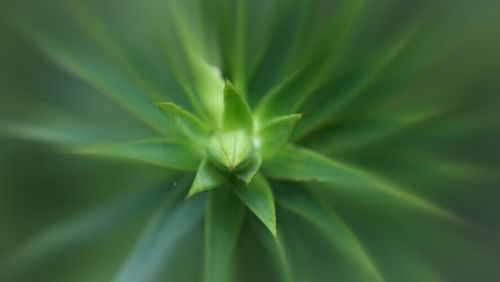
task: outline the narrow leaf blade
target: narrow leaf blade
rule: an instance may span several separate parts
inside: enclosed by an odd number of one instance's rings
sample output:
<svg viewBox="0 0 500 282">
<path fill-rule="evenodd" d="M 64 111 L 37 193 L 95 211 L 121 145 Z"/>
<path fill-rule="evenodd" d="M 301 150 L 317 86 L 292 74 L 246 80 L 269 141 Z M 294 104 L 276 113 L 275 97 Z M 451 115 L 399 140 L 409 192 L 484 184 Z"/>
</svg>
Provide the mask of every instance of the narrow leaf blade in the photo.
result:
<svg viewBox="0 0 500 282">
<path fill-rule="evenodd" d="M 274 197 L 270 186 L 266 180 L 259 174 L 257 174 L 252 182 L 248 185 L 236 185 L 235 192 L 240 199 L 259 219 L 267 227 L 274 237 L 277 237 L 276 224 L 276 215 Z"/>
<path fill-rule="evenodd" d="M 340 250 L 345 257 L 362 272 L 369 276 L 370 280 L 379 281 L 384 281 L 379 271 L 370 257 L 349 227 L 325 205 L 304 190 L 297 188 L 288 188 L 282 188 L 283 192 L 277 197 L 279 205 L 293 212 L 309 221 L 324 231 L 333 245 Z"/>
<path fill-rule="evenodd" d="M 282 150 L 273 158 L 264 163 L 264 169 L 267 175 L 275 178 L 296 181 L 315 181 L 333 184 L 339 184 L 357 188 L 365 188 L 374 189 L 384 194 L 387 194 L 397 199 L 408 203 L 424 211 L 456 222 L 463 223 L 462 219 L 442 208 L 428 201 L 401 188 L 382 180 L 375 176 L 351 166 L 335 161 L 312 151 L 289 145 Z"/>
<path fill-rule="evenodd" d="M 172 103 L 158 103 L 157 105 L 177 126 L 182 133 L 188 137 L 194 140 L 205 139 L 208 135 L 208 130 L 198 118 L 176 105 Z"/>
<path fill-rule="evenodd" d="M 201 159 L 198 152 L 197 152 L 187 144 L 175 141 L 169 141 L 161 139 L 154 139 L 152 140 L 142 140 L 129 143 L 114 145 L 79 149 L 74 151 L 76 153 L 91 154 L 96 155 L 131 159 L 169 168 L 188 171 L 194 171 L 196 170 Z"/>
<path fill-rule="evenodd" d="M 233 256 L 245 214 L 243 206 L 237 198 L 232 193 L 220 189 L 209 192 L 205 214 L 205 246 L 204 269 L 204 282 L 227 282 L 231 281 L 231 275 Z"/>
<path fill-rule="evenodd" d="M 175 249 L 176 244 L 186 236 L 197 225 L 201 223 L 203 212 L 203 202 L 201 198 L 185 201 L 175 207 L 170 204 L 163 205 L 152 218 L 150 222 L 140 237 L 136 245 L 126 260 L 121 267 L 114 280 L 120 282 L 145 281 L 155 281 L 162 272 L 166 264 L 174 259 Z"/>
</svg>

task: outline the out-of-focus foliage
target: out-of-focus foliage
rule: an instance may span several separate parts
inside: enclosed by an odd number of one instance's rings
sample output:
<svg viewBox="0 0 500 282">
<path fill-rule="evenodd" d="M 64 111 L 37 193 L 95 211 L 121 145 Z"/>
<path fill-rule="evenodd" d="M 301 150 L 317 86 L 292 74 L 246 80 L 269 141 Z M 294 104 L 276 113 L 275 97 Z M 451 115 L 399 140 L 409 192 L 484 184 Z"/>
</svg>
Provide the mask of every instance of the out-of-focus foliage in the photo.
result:
<svg viewBox="0 0 500 282">
<path fill-rule="evenodd" d="M 500 207 L 500 25 L 498 1 L 320 0 L 121 0 L 22 0 L 0 2 L 0 281 L 397 281 L 498 281 L 500 277 Z M 234 151 L 226 165 L 249 164 L 236 178 L 244 182 L 227 181 L 211 163 L 223 162 L 226 148 L 240 148 L 255 129 L 263 141 L 257 151 Z M 198 150 L 213 133 L 210 125 L 231 132 L 214 141 L 208 156 Z"/>
</svg>

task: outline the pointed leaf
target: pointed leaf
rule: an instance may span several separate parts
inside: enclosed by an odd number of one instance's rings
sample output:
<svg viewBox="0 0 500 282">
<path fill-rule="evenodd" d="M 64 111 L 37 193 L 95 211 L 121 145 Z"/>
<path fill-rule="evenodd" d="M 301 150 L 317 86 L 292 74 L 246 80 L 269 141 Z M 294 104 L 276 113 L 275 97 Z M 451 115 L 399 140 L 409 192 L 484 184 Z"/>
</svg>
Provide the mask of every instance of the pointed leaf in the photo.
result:
<svg viewBox="0 0 500 282">
<path fill-rule="evenodd" d="M 262 161 L 260 154 L 253 154 L 246 162 L 240 165 L 235 173 L 235 176 L 239 179 L 243 181 L 247 184 L 251 182 L 256 173 L 259 171 Z"/>
<path fill-rule="evenodd" d="M 250 109 L 248 105 L 244 99 L 237 92 L 233 85 L 227 80 L 224 89 L 224 108 L 223 123 L 223 127 L 225 131 L 231 131 L 235 130 L 242 129 L 251 134 L 253 130 L 253 117 Z"/>
<path fill-rule="evenodd" d="M 175 141 L 168 141 L 160 139 L 154 139 L 152 140 L 146 140 L 110 146 L 106 146 L 93 148 L 86 148 L 75 150 L 75 153 L 91 154 L 114 157 L 132 159 L 152 164 L 169 168 L 190 171 L 195 171 L 197 168 L 201 158 L 198 152 L 197 152 L 187 144 Z"/>
<path fill-rule="evenodd" d="M 114 281 L 121 282 L 146 281 L 157 281 L 163 272 L 166 265 L 175 258 L 175 246 L 193 230 L 195 226 L 201 223 L 203 212 L 203 198 L 199 198 L 189 201 L 183 201 L 179 205 L 174 207 L 170 204 L 163 205 L 153 217 L 144 231 L 141 235 L 137 243 L 117 274 Z"/>
<path fill-rule="evenodd" d="M 187 196 L 188 198 L 200 192 L 216 188 L 226 182 L 226 176 L 216 168 L 212 164 L 206 160 L 203 160 L 201 163 L 194 180 Z"/>
<path fill-rule="evenodd" d="M 289 138 L 296 123 L 302 116 L 301 114 L 294 114 L 286 116 L 279 117 L 272 120 L 266 124 L 259 130 L 258 135 L 260 142 L 260 149 L 264 157 L 267 158 L 272 157 L 277 151 L 281 149 L 288 139 Z"/>
<path fill-rule="evenodd" d="M 276 224 L 276 216 L 274 200 L 271 188 L 265 179 L 259 173 L 249 185 L 236 185 L 234 190 L 236 194 L 240 199 L 259 219 L 267 227 L 274 237 L 277 237 Z"/>
<path fill-rule="evenodd" d="M 171 119 L 172 119 L 182 133 L 188 137 L 194 140 L 205 140 L 208 135 L 208 130 L 199 119 L 190 113 L 184 110 L 178 106 L 172 103 L 158 103 L 157 106 Z"/>
<path fill-rule="evenodd" d="M 10 255 L 2 258 L 0 262 L 0 280 L 4 281 L 8 280 L 5 276 L 15 275 L 19 271 L 23 270 L 27 265 L 39 263 L 66 250 L 76 247 L 80 244 L 106 233 L 125 221 L 129 220 L 135 215 L 140 214 L 141 210 L 156 204 L 164 195 L 165 187 L 158 187 L 154 189 L 145 189 L 131 195 L 128 195 L 112 203 L 108 203 L 102 206 L 82 215 L 73 217 L 61 223 L 44 230 L 34 237 L 23 244 L 20 248 L 16 250 Z"/>
<path fill-rule="evenodd" d="M 399 200 L 409 203 L 427 212 L 458 222 L 464 222 L 448 211 L 430 202 L 399 187 L 388 183 L 366 172 L 351 166 L 337 162 L 319 154 L 309 150 L 289 145 L 282 150 L 278 152 L 276 156 L 264 163 L 264 170 L 268 176 L 276 178 L 297 181 L 315 181 L 336 184 L 340 184 L 356 188 L 365 188 L 374 189 L 380 192 L 391 195 Z"/>
<path fill-rule="evenodd" d="M 345 257 L 352 262 L 353 265 L 359 268 L 359 270 L 367 274 L 371 280 L 378 281 L 383 281 L 381 274 L 359 241 L 347 225 L 330 210 L 327 206 L 315 199 L 312 195 L 301 189 L 297 188 L 283 187 L 281 192 L 277 198 L 278 203 L 284 208 L 289 210 L 303 217 L 323 230 L 333 245 L 340 250 Z"/>
<path fill-rule="evenodd" d="M 233 256 L 243 222 L 245 211 L 243 206 L 237 198 L 231 192 L 221 189 L 217 189 L 209 192 L 205 214 L 205 246 L 204 269 L 204 282 L 227 282 L 231 281 Z"/>
</svg>

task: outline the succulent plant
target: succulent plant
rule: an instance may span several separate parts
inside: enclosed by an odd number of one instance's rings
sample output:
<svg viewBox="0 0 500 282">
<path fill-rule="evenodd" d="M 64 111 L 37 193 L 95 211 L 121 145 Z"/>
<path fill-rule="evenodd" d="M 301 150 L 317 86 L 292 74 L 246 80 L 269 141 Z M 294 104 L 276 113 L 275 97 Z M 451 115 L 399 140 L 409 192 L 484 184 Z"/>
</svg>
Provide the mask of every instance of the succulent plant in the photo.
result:
<svg viewBox="0 0 500 282">
<path fill-rule="evenodd" d="M 0 163 L 0 220 L 0 281 L 294 281 L 497 281 L 499 276 L 498 170 L 500 166 L 498 96 L 500 66 L 497 3 L 485 1 L 401 1 L 255 0 L 36 1 L 22 0 L 0 6 L 6 40 L 1 48 Z"/>
</svg>

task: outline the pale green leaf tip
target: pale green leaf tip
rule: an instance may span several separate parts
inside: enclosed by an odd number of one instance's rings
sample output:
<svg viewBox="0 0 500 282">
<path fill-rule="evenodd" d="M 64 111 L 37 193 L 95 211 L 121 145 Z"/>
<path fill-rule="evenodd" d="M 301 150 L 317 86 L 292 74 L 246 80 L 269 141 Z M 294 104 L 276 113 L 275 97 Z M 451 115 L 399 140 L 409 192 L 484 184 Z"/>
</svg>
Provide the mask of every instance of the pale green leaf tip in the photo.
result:
<svg viewBox="0 0 500 282">
<path fill-rule="evenodd" d="M 275 220 L 274 222 L 273 222 L 269 224 L 264 224 L 269 231 L 275 239 L 278 239 L 277 229 Z"/>
<path fill-rule="evenodd" d="M 187 200 L 194 196 L 195 195 L 206 190 L 209 190 L 202 187 L 200 186 L 196 180 L 196 177 L 192 184 L 187 195 L 186 194 L 185 200 Z"/>
<path fill-rule="evenodd" d="M 182 111 L 180 107 L 173 103 L 167 102 L 160 102 L 154 104 L 165 114 L 170 118 L 173 119 Z"/>
</svg>

